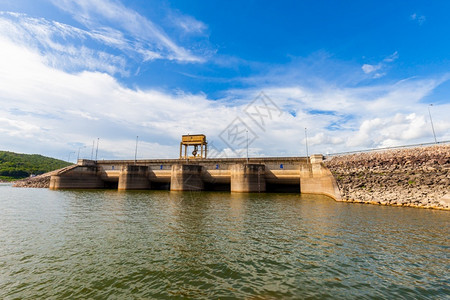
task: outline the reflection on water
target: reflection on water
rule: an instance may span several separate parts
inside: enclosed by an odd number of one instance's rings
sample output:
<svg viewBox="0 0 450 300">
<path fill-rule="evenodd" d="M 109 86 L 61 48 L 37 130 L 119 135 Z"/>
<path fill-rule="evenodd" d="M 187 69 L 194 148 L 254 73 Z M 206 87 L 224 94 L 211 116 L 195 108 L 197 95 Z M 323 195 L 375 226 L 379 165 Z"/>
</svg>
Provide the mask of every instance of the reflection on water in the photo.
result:
<svg viewBox="0 0 450 300">
<path fill-rule="evenodd" d="M 270 298 L 394 298 L 444 298 L 449 296 L 449 212 L 417 209 L 339 203 L 322 196 L 301 196 L 294 194 L 243 194 L 212 192 L 179 192 L 157 191 L 135 192 L 99 191 L 51 191 L 44 189 L 20 189 L 1 184 L 0 192 L 0 298 L 128 298 Z"/>
</svg>

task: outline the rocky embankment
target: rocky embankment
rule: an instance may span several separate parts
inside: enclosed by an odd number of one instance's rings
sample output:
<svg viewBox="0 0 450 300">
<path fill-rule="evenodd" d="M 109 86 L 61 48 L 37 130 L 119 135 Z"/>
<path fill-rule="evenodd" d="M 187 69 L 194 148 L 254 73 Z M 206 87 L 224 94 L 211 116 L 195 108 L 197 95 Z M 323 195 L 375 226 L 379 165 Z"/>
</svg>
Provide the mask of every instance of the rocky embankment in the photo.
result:
<svg viewBox="0 0 450 300">
<path fill-rule="evenodd" d="M 50 184 L 50 179 L 51 175 L 47 175 L 43 174 L 44 175 L 40 175 L 33 177 L 22 179 L 14 182 L 13 186 L 16 187 L 40 188 L 48 188 Z"/>
<path fill-rule="evenodd" d="M 50 184 L 50 179 L 52 175 L 55 175 L 62 171 L 67 170 L 74 167 L 74 165 L 60 169 L 56 170 L 46 173 L 33 177 L 31 177 L 19 180 L 14 182 L 13 186 L 16 187 L 39 188 L 49 188 Z"/>
<path fill-rule="evenodd" d="M 363 153 L 331 157 L 325 160 L 325 164 L 331 171 L 335 177 L 344 201 L 388 205 L 433 208 L 450 210 L 450 145 L 437 145 L 435 146 L 421 147 Z"/>
</svg>

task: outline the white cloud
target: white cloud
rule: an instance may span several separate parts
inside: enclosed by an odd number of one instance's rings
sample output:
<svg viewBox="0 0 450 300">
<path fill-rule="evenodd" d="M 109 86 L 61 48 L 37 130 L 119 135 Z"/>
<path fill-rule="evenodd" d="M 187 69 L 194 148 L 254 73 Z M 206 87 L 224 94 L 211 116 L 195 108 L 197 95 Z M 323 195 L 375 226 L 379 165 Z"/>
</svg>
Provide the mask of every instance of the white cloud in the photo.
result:
<svg viewBox="0 0 450 300">
<path fill-rule="evenodd" d="M 361 68 L 365 74 L 366 74 L 370 75 L 373 79 L 384 77 L 387 73 L 383 71 L 381 71 L 387 69 L 389 63 L 391 63 L 398 59 L 399 56 L 397 51 L 394 52 L 394 53 L 390 55 L 383 59 L 380 63 L 376 64 L 363 64 Z"/>
<path fill-rule="evenodd" d="M 321 145 L 326 144 L 330 144 L 335 145 L 343 143 L 345 141 L 342 137 L 338 137 L 330 135 L 329 133 L 320 132 L 318 133 L 312 137 L 308 138 L 308 142 L 309 146 Z M 306 142 L 306 137 L 305 139 L 305 144 Z"/>
<path fill-rule="evenodd" d="M 376 147 L 383 147 L 403 145 L 409 141 L 413 141 L 423 138 L 430 137 L 428 125 L 424 115 L 418 115 L 414 113 L 407 115 L 398 112 L 395 116 L 389 117 L 377 118 L 363 121 L 356 135 L 348 141 L 348 146 L 364 146 L 369 148 Z"/>
<path fill-rule="evenodd" d="M 381 68 L 381 64 L 373 65 L 368 64 L 364 64 L 362 67 L 362 71 L 363 69 L 364 73 L 369 74 L 380 69 Z"/>
<path fill-rule="evenodd" d="M 304 127 L 308 127 L 310 153 L 329 153 L 397 144 L 406 144 L 433 140 L 426 105 L 420 102 L 447 78 L 405 80 L 392 84 L 346 88 L 326 83 L 313 87 L 296 84 L 277 86 L 260 85 L 260 88 L 235 90 L 230 91 L 220 99 L 209 99 L 205 94 L 173 93 L 150 90 L 131 89 L 123 86 L 109 74 L 96 71 L 68 72 L 48 64 L 46 56 L 35 46 L 28 46 L 19 39 L 14 39 L 4 30 L 0 31 L 0 130 L 0 149 L 22 152 L 39 153 L 67 159 L 67 154 L 83 146 L 82 157 L 89 157 L 92 141 L 100 137 L 99 158 L 133 158 L 135 139 L 139 135 L 139 158 L 177 158 L 180 135 L 188 133 L 205 133 L 218 149 L 228 148 L 219 137 L 222 131 L 237 117 L 242 118 L 258 137 L 250 147 L 251 155 L 280 156 L 305 155 Z M 244 112 L 244 108 L 258 95 L 262 88 L 283 112 L 266 119 L 264 131 L 260 129 Z M 439 140 L 450 139 L 449 103 L 434 106 L 432 111 L 436 133 Z M 235 155 L 229 148 L 228 155 Z"/>
<path fill-rule="evenodd" d="M 386 146 L 389 140 L 390 145 L 401 145 L 432 141 L 431 126 L 428 119 L 426 105 L 420 102 L 443 82 L 447 81 L 447 76 L 438 79 L 404 80 L 392 85 L 381 85 L 369 87 L 353 88 L 334 88 L 324 87 L 312 90 L 299 87 L 266 89 L 266 93 L 281 107 L 286 111 L 297 103 L 297 109 L 307 113 L 297 113 L 297 117 L 292 124 L 287 120 L 281 121 L 286 128 L 295 128 L 293 135 L 288 137 L 304 142 L 304 127 L 308 127 L 309 143 L 312 147 L 316 146 L 317 152 L 334 152 L 347 151 L 351 149 L 365 149 Z M 434 109 L 435 128 L 439 127 L 438 140 L 446 140 L 450 139 L 450 121 L 447 116 L 450 109 L 450 104 L 441 104 L 439 110 Z M 291 95 L 298 95 L 297 99 L 288 97 Z M 435 125 L 438 119 L 440 125 Z M 284 141 L 278 141 L 281 145 Z"/>
<path fill-rule="evenodd" d="M 101 36 L 108 36 L 115 43 L 120 43 L 124 40 L 123 36 L 132 41 L 133 47 L 138 53 L 145 54 L 145 59 L 157 59 L 161 58 L 186 62 L 202 62 L 204 59 L 193 54 L 175 42 L 165 33 L 163 29 L 147 18 L 135 11 L 126 7 L 117 1 L 101 0 L 53 0 L 52 2 L 61 9 L 70 13 L 73 17 L 92 31 L 97 32 L 101 32 Z M 195 23 L 193 18 L 190 19 L 186 18 L 185 29 L 190 29 L 200 26 L 200 22 Z M 152 56 L 147 54 L 152 52 Z M 125 42 L 128 45 L 130 41 Z"/>
<path fill-rule="evenodd" d="M 197 20 L 191 16 L 183 15 L 179 13 L 174 13 L 170 16 L 170 20 L 174 23 L 173 24 L 181 29 L 184 33 L 189 34 L 198 34 L 200 35 L 205 34 L 204 33 L 207 28 L 206 24 L 198 20 Z"/>
<path fill-rule="evenodd" d="M 24 47 L 31 48 L 41 53 L 42 55 L 41 59 L 51 66 L 68 71 L 75 71 L 88 70 L 106 72 L 109 74 L 114 74 L 119 73 L 123 75 L 127 74 L 125 68 L 126 62 L 124 58 L 101 51 L 83 46 L 83 40 L 105 41 L 107 37 L 98 33 L 92 33 L 67 25 L 56 22 L 50 22 L 43 19 L 31 18 L 25 15 L 0 12 L 0 36 Z"/>
<path fill-rule="evenodd" d="M 86 70 L 104 72 L 113 75 L 129 76 L 129 70 L 132 64 L 156 60 L 174 60 L 180 62 L 203 62 L 211 52 L 207 55 L 208 49 L 207 43 L 201 43 L 202 49 L 195 49 L 203 54 L 196 55 L 178 44 L 164 32 L 164 30 L 150 20 L 123 5 L 119 1 L 99 0 L 89 1 L 59 0 L 52 2 L 58 7 L 70 13 L 73 17 L 84 25 L 85 29 L 41 18 L 33 18 L 24 14 L 9 12 L 0 12 L 0 35 L 26 47 L 39 51 L 47 64 L 56 68 L 71 72 L 77 72 Z M 200 35 L 206 29 L 206 25 L 192 17 L 179 14 L 175 15 L 168 11 L 174 22 L 178 27 L 180 32 Z"/>
<path fill-rule="evenodd" d="M 386 62 L 392 62 L 396 60 L 397 58 L 398 60 L 399 54 L 398 56 L 398 51 L 395 51 L 394 53 L 386 57 L 383 61 Z"/>
<path fill-rule="evenodd" d="M 177 145 L 179 136 L 188 132 L 202 131 L 217 135 L 222 125 L 232 120 L 232 109 L 210 100 L 203 95 L 180 94 L 172 95 L 151 90 L 145 91 L 128 89 L 119 84 L 115 79 L 105 73 L 93 72 L 69 73 L 54 68 L 46 64 L 44 57 L 35 50 L 24 47 L 0 36 L 0 91 L 0 118 L 3 130 L 0 136 L 0 145 L 4 149 L 21 141 L 12 141 L 11 138 L 29 141 L 27 148 L 29 152 L 38 152 L 37 148 L 42 149 L 55 147 L 67 148 L 73 143 L 89 145 L 91 140 L 101 136 L 103 145 L 112 145 L 105 155 L 114 156 L 121 156 L 120 149 L 127 147 L 120 144 L 128 138 L 142 135 L 143 143 L 151 141 L 155 144 L 159 143 L 161 147 L 149 153 L 154 157 L 173 157 L 177 152 L 176 146 L 169 152 L 165 150 L 168 144 Z"/>
<path fill-rule="evenodd" d="M 420 25 L 424 25 L 422 24 L 426 21 L 426 17 L 422 15 L 416 14 L 418 13 L 412 13 L 414 14 L 410 15 L 410 19 L 413 21 L 417 22 Z"/>
</svg>

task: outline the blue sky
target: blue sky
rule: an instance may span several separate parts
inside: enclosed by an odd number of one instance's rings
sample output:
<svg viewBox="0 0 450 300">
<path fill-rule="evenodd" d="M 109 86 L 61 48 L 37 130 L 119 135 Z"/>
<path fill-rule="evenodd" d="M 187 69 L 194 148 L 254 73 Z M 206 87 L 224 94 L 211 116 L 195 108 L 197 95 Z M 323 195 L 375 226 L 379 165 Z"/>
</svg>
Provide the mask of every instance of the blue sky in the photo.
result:
<svg viewBox="0 0 450 300">
<path fill-rule="evenodd" d="M 434 141 L 428 110 L 432 113 L 437 140 L 450 140 L 450 58 L 450 3 L 446 1 L 252 1 L 162 1 L 76 0 L 1 0 L 0 8 L 0 149 L 28 153 L 38 153 L 59 158 L 92 157 L 92 142 L 100 138 L 98 159 L 134 158 L 135 136 L 139 136 L 138 158 L 177 157 L 180 135 L 190 133 L 205 133 L 215 156 L 243 156 L 247 132 L 250 140 L 249 150 L 251 156 L 290 156 L 306 154 L 305 127 L 308 134 L 309 153 L 328 153 Z"/>
</svg>

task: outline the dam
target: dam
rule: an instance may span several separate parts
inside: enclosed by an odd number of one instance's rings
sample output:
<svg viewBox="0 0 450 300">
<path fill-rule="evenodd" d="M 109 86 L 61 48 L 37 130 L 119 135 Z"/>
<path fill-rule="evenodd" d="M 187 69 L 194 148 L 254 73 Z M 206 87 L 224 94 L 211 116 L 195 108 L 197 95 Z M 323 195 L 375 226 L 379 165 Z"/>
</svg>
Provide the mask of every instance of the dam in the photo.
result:
<svg viewBox="0 0 450 300">
<path fill-rule="evenodd" d="M 122 160 L 106 160 L 98 161 L 82 159 L 78 161 L 76 165 L 63 169 L 52 175 L 50 179 L 50 189 L 91 189 L 114 188 L 120 190 L 138 190 L 165 189 L 173 191 L 192 191 L 215 190 L 250 193 L 273 192 L 297 192 L 307 194 L 320 194 L 328 196 L 336 200 L 341 200 L 339 189 L 333 175 L 323 163 L 323 156 L 318 154 L 307 157 L 227 158 L 207 158 L 208 147 L 205 135 L 201 134 L 194 135 L 183 135 L 180 144 L 180 159 Z M 187 154 L 193 146 L 192 156 Z"/>
<path fill-rule="evenodd" d="M 138 160 L 107 160 L 97 161 L 80 159 L 77 164 L 61 171 L 52 176 L 50 180 L 50 189 L 91 189 L 114 188 L 121 190 L 169 189 L 175 191 L 223 190 L 233 192 L 268 192 L 272 191 L 281 192 L 285 191 L 326 195 L 340 201 L 340 193 L 333 175 L 324 165 L 322 155 L 313 155 L 308 158 L 304 157 L 240 158 L 234 158 L 168 159 Z"/>
</svg>

